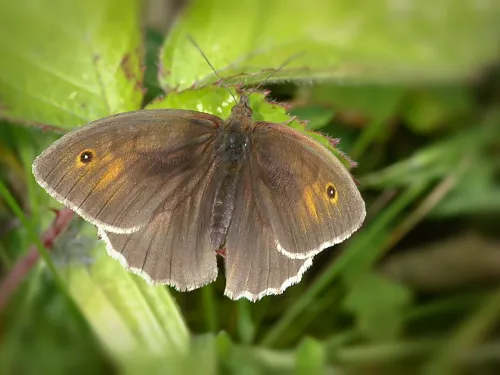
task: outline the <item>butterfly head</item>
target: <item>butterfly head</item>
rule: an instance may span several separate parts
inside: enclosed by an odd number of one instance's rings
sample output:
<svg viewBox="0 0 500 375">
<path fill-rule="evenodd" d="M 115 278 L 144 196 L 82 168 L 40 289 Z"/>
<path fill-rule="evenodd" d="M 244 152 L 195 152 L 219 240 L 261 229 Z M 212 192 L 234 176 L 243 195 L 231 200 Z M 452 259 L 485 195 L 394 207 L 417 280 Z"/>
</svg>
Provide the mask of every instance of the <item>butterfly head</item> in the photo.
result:
<svg viewBox="0 0 500 375">
<path fill-rule="evenodd" d="M 242 95 L 240 98 L 239 102 L 232 108 L 231 113 L 231 117 L 234 118 L 242 119 L 243 118 L 247 118 L 251 119 L 252 117 L 253 112 L 251 108 L 250 109 L 249 98 L 247 95 Z"/>
</svg>

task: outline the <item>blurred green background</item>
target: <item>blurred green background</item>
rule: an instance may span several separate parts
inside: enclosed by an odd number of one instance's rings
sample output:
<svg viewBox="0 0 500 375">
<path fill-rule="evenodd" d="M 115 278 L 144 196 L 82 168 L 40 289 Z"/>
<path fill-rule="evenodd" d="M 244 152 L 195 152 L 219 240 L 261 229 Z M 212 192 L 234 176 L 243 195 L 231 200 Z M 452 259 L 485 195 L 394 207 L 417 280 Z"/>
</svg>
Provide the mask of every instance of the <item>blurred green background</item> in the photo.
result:
<svg viewBox="0 0 500 375">
<path fill-rule="evenodd" d="M 112 373 L 211 374 L 499 374 L 500 365 L 500 2 L 493 0 L 253 0 L 178 1 L 103 0 L 73 1 L 63 0 L 0 1 L 0 372 L 7 374 L 108 374 Z M 214 284 L 189 293 L 179 293 L 167 287 L 151 287 L 108 257 L 95 229 L 52 200 L 34 181 L 30 168 L 35 157 L 62 133 L 110 114 L 142 108 L 189 108 L 227 117 L 230 106 L 229 93 L 217 84 L 219 80 L 186 36 L 191 35 L 232 90 L 259 84 L 290 57 L 296 56 L 264 85 L 269 103 L 256 94 L 253 104 L 257 117 L 282 122 L 298 117 L 292 124 L 326 145 L 326 136 L 342 139 L 335 153 L 346 160 L 340 149 L 359 164 L 352 170 L 367 205 L 368 216 L 361 230 L 344 243 L 320 253 L 300 284 L 255 303 L 225 299 L 223 271 Z"/>
</svg>

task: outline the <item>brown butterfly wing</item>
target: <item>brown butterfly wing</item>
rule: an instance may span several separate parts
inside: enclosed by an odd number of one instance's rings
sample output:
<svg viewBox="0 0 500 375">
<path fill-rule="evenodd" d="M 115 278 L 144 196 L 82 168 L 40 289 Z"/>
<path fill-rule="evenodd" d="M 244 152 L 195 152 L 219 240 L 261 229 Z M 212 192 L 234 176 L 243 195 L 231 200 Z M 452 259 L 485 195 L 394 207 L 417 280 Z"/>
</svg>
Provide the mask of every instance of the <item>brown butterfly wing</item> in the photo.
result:
<svg viewBox="0 0 500 375">
<path fill-rule="evenodd" d="M 240 178 L 238 193 L 233 217 L 226 242 L 226 255 L 225 262 L 226 284 L 225 295 L 233 299 L 246 298 L 252 301 L 256 301 L 267 295 L 282 293 L 289 286 L 299 282 L 303 274 L 312 264 L 312 258 L 306 259 L 291 259 L 279 252 L 276 244 L 275 237 L 267 217 L 263 211 L 262 202 L 255 193 L 253 178 L 248 164 Z"/>
<path fill-rule="evenodd" d="M 251 165 L 256 195 L 262 203 L 281 252 L 290 257 L 303 259 L 313 256 L 325 248 L 343 241 L 360 227 L 365 217 L 365 207 L 364 202 L 350 174 L 338 159 L 325 147 L 297 131 L 283 125 L 263 122 L 256 122 L 253 130 L 252 141 L 253 152 L 251 160 Z"/>
<path fill-rule="evenodd" d="M 190 194 L 194 187 L 207 172 L 214 159 L 213 142 L 221 122 L 218 117 L 193 111 L 175 110 L 152 110 L 125 113 L 112 116 L 96 121 L 64 136 L 42 153 L 33 163 L 33 173 L 38 183 L 47 190 L 49 194 L 69 207 L 90 222 L 108 231 L 119 233 L 132 233 L 148 222 L 160 206 L 172 206 Z M 82 153 L 90 154 L 90 161 L 82 160 Z"/>
<path fill-rule="evenodd" d="M 217 276 L 216 254 L 210 242 L 208 227 L 214 194 L 211 183 L 214 169 L 212 166 L 199 182 L 192 194 L 176 205 L 156 214 L 146 226 L 138 231 L 130 234 L 107 233 L 100 228 L 101 237 L 106 241 L 108 253 L 113 257 L 119 259 L 124 266 L 141 276 L 151 283 L 167 284 L 173 286 L 178 290 L 185 291 L 196 289 L 215 280 Z"/>
</svg>

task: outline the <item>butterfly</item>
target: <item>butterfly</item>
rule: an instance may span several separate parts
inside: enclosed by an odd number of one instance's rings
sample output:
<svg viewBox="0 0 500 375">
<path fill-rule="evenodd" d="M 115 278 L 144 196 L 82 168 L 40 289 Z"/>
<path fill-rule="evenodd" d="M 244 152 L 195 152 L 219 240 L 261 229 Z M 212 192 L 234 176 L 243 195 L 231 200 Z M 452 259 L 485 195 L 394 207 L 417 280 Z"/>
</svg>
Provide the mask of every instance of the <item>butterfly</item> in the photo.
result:
<svg viewBox="0 0 500 375">
<path fill-rule="evenodd" d="M 152 283 L 168 284 L 182 291 L 192 290 L 214 281 L 218 272 L 216 258 L 218 252 L 225 255 L 226 288 L 224 294 L 233 299 L 244 297 L 253 301 L 268 295 L 281 293 L 289 286 L 300 281 L 303 274 L 311 265 L 313 256 L 329 246 L 342 242 L 361 226 L 365 216 L 364 202 L 351 175 L 339 160 L 324 146 L 286 125 L 261 121 L 253 122 L 248 96 L 243 95 L 226 120 L 207 113 L 175 109 L 143 110 L 119 114 L 100 119 L 65 135 L 44 151 L 33 163 L 33 173 L 37 182 L 53 197 L 96 226 L 111 256 L 120 260 L 122 264 Z"/>
</svg>

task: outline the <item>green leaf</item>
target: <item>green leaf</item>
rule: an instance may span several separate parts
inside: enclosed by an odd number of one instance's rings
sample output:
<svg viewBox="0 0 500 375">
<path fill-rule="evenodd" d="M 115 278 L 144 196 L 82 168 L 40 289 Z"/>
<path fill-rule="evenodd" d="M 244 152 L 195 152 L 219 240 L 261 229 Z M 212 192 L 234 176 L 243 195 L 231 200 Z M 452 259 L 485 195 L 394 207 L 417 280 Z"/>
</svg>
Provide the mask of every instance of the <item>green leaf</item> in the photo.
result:
<svg viewBox="0 0 500 375">
<path fill-rule="evenodd" d="M 145 109 L 182 109 L 195 110 L 201 112 L 213 114 L 222 118 L 226 118 L 230 116 L 231 109 L 236 103 L 231 94 L 227 89 L 214 87 L 209 87 L 198 90 L 188 90 L 180 92 L 173 92 L 164 97 L 159 98 L 146 106 Z"/>
<path fill-rule="evenodd" d="M 411 294 L 409 289 L 382 276 L 374 273 L 367 273 L 348 283 L 349 292 L 344 302 L 344 307 L 355 315 L 358 328 L 369 338 L 373 340 L 388 340 L 396 338 L 401 331 L 404 317 L 403 310 L 411 303 Z"/>
<path fill-rule="evenodd" d="M 335 111 L 331 109 L 322 107 L 321 106 L 307 105 L 309 106 L 292 108 L 290 111 L 290 115 L 296 116 L 303 119 L 307 119 L 307 123 L 306 128 L 309 130 L 313 130 L 321 128 L 327 125 L 329 121 L 334 117 Z"/>
<path fill-rule="evenodd" d="M 139 0 L 100 0 L 78 1 L 54 0 L 29 0 L 17 2 L 0 1 L 0 100 L 0 115 L 17 122 L 54 125 L 69 129 L 113 113 L 139 109 L 142 98 L 142 75 L 140 64 Z"/>
<path fill-rule="evenodd" d="M 210 86 L 202 88 L 171 93 L 165 97 L 158 99 L 146 106 L 146 109 L 154 109 L 169 108 L 195 110 L 200 112 L 209 113 L 225 119 L 230 116 L 232 107 L 237 104 L 241 94 L 232 90 L 231 92 L 227 89 L 214 86 Z M 286 108 L 280 105 L 267 102 L 263 93 L 254 93 L 249 96 L 250 106 L 253 111 L 253 119 L 256 121 L 264 121 L 280 123 L 287 123 L 294 119 L 286 113 Z M 300 123 L 295 125 L 297 128 L 301 127 Z"/>
<path fill-rule="evenodd" d="M 190 375 L 198 373 L 202 373 L 208 375 L 217 375 L 218 362 L 216 346 L 216 340 L 213 335 L 201 335 L 193 338 L 188 352 L 183 355 L 173 357 L 171 356 L 156 356 L 154 357 L 148 356 L 137 359 L 135 356 L 121 373 L 132 375 L 143 374 L 165 374 Z"/>
<path fill-rule="evenodd" d="M 58 291 L 49 275 L 40 267 L 36 267 L 28 276 L 17 296 L 9 305 L 12 309 L 2 310 L 2 323 L 4 327 L 0 353 L 0 374 L 18 373 L 29 374 L 41 373 L 60 374 L 70 373 L 75 375 L 84 374 L 99 374 L 105 372 L 107 358 L 103 357 L 100 345 L 86 325 L 81 323 L 81 319 L 74 316 L 65 299 Z"/>
<path fill-rule="evenodd" d="M 466 173 L 460 180 L 457 185 L 432 211 L 431 215 L 437 217 L 455 217 L 459 215 L 464 215 L 472 213 L 479 214 L 500 212 L 500 189 L 494 175 L 500 171 L 500 166 L 489 160 L 476 161 L 474 167 L 468 169 Z"/>
<path fill-rule="evenodd" d="M 158 78 L 158 61 L 160 49 L 164 40 L 164 36 L 148 28 L 145 38 L 145 44 L 146 50 L 145 59 L 144 88 L 146 91 L 144 101 L 147 103 L 162 94 L 163 92 L 159 85 Z"/>
<path fill-rule="evenodd" d="M 359 158 L 366 150 L 370 144 L 375 141 L 384 142 L 391 138 L 392 133 L 388 125 L 388 121 L 395 113 L 403 98 L 404 90 L 400 87 L 392 85 L 320 85 L 312 90 L 311 100 L 318 102 L 328 102 L 332 104 L 337 111 L 348 114 L 353 113 L 366 119 L 366 124 L 360 136 L 358 137 L 351 150 L 351 155 L 355 158 Z"/>
<path fill-rule="evenodd" d="M 80 220 L 75 220 L 70 229 L 57 239 L 54 256 L 72 296 L 102 344 L 118 363 L 127 367 L 137 361 L 156 360 L 163 359 L 164 363 L 174 356 L 185 353 L 189 346 L 189 334 L 176 303 L 165 286 L 150 286 L 141 278 L 124 269 L 118 262 L 107 255 L 104 244 L 97 241 L 96 228 Z"/>
<path fill-rule="evenodd" d="M 442 132 L 447 126 L 452 126 L 455 122 L 453 120 L 464 118 L 471 113 L 473 107 L 474 101 L 472 94 L 465 86 L 445 86 L 433 87 L 413 92 L 408 103 L 405 107 L 402 114 L 407 126 L 417 133 L 430 133 L 440 131 Z"/>
<path fill-rule="evenodd" d="M 325 374 L 326 360 L 325 346 L 315 340 L 310 338 L 306 338 L 301 343 L 297 349 L 296 354 L 295 370 L 293 374 L 300 375 L 304 375 Z"/>
<path fill-rule="evenodd" d="M 355 0 L 347 2 L 324 0 L 278 0 L 271 2 L 264 0 L 248 0 L 240 1 L 224 0 L 213 2 L 197 0 L 191 3 L 171 31 L 164 45 L 160 73 L 160 84 L 167 89 L 183 89 L 215 82 L 218 78 L 188 38 L 188 34 L 192 36 L 215 68 L 227 83 L 259 83 L 269 75 L 269 69 L 277 69 L 288 59 L 294 57 L 289 64 L 273 76 L 273 80 L 313 78 L 325 78 L 375 81 L 404 79 L 415 80 L 462 78 L 473 73 L 498 55 L 498 33 L 500 29 L 500 3 L 494 1 L 480 2 L 469 0 L 430 0 L 395 2 L 385 2 L 366 0 Z"/>
<path fill-rule="evenodd" d="M 311 90 L 309 101 L 310 100 L 316 103 L 328 103 L 338 111 L 349 112 L 355 112 L 374 122 L 378 122 L 386 120 L 395 113 L 397 107 L 401 101 L 405 90 L 401 86 L 389 85 L 318 85 Z"/>
<path fill-rule="evenodd" d="M 256 327 L 253 321 L 251 313 L 251 302 L 246 300 L 241 300 L 237 302 L 238 316 L 238 324 L 237 328 L 240 341 L 244 344 L 250 345 L 254 341 L 256 332 Z"/>
<path fill-rule="evenodd" d="M 470 152 L 483 145 L 487 137 L 487 133 L 476 129 L 464 129 L 466 130 L 435 143 L 417 150 L 414 154 L 407 158 L 399 161 L 381 170 L 369 174 L 361 178 L 362 185 L 366 187 L 376 187 L 381 188 L 385 187 L 410 186 L 421 181 L 432 181 L 448 174 L 450 170 L 459 162 L 465 152 Z"/>
</svg>

